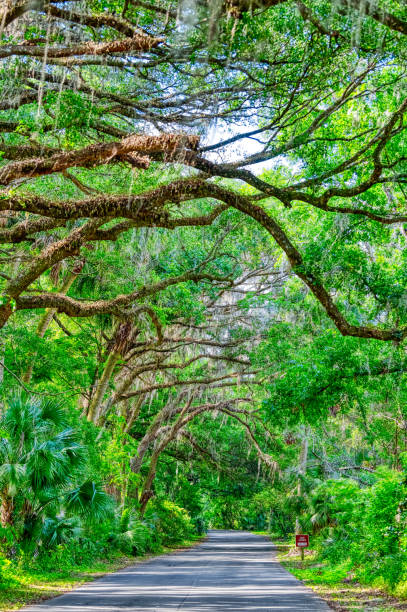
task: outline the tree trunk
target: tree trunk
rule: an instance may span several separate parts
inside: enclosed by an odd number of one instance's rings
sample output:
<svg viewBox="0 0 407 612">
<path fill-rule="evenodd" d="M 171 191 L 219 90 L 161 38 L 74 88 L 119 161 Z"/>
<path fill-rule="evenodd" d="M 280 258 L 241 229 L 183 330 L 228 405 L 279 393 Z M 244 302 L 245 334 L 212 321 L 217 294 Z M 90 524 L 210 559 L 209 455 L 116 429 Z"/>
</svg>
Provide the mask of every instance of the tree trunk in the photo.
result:
<svg viewBox="0 0 407 612">
<path fill-rule="evenodd" d="M 306 429 L 303 436 L 301 446 L 300 454 L 299 458 L 298 475 L 297 494 L 300 499 L 302 495 L 302 487 L 301 476 L 304 476 L 306 473 L 307 462 L 308 450 L 308 430 Z M 296 534 L 300 533 L 300 526 L 299 519 L 297 516 L 296 520 L 295 531 Z"/>
<path fill-rule="evenodd" d="M 0 329 L 4 327 L 10 317 L 12 313 L 12 308 L 10 303 L 8 303 L 0 306 Z"/>
<path fill-rule="evenodd" d="M 4 371 L 5 351 L 5 344 L 0 338 L 0 386 L 2 385 L 4 377 Z"/>
<path fill-rule="evenodd" d="M 96 424 L 99 418 L 99 412 L 114 369 L 121 357 L 120 352 L 112 351 L 109 355 L 101 377 L 97 386 L 93 397 L 89 405 L 87 417 L 88 421 L 92 422 Z"/>
<path fill-rule="evenodd" d="M 149 500 L 153 495 L 152 486 L 155 476 L 159 456 L 162 450 L 160 445 L 158 449 L 153 453 L 148 474 L 144 482 L 140 498 L 140 515 L 143 516 L 146 509 L 147 504 Z"/>
<path fill-rule="evenodd" d="M 14 501 L 12 497 L 7 494 L 3 494 L 1 498 L 0 515 L 0 523 L 3 528 L 13 525 Z"/>
<path fill-rule="evenodd" d="M 174 412 L 174 406 L 172 402 L 170 402 L 157 414 L 138 445 L 136 456 L 132 458 L 130 462 L 132 471 L 137 474 L 140 471 L 144 456 L 151 444 L 157 437 L 157 435 L 163 424 L 166 420 L 170 419 Z"/>
</svg>

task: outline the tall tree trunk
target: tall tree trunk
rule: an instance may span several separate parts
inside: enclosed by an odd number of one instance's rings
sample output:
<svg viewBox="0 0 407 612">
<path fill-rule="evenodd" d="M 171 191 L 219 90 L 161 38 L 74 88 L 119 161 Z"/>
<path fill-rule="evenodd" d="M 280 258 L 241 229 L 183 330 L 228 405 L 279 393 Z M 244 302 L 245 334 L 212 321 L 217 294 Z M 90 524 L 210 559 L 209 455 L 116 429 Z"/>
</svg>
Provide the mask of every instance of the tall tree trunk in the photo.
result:
<svg viewBox="0 0 407 612">
<path fill-rule="evenodd" d="M 157 439 L 157 435 L 163 424 L 171 415 L 172 405 L 169 405 L 156 415 L 152 423 L 139 443 L 137 449 L 137 455 L 131 459 L 131 468 L 134 473 L 139 473 L 141 468 L 144 457 L 151 444 Z"/>
<path fill-rule="evenodd" d="M 162 440 L 157 442 L 152 454 L 148 474 L 144 481 L 140 498 L 140 513 L 143 515 L 149 500 L 153 495 L 152 485 L 155 478 L 158 460 L 160 455 L 170 442 L 174 440 L 179 432 L 194 416 L 190 415 L 184 418 L 185 414 L 190 407 L 192 400 L 192 396 L 182 409 L 176 421 Z M 157 435 L 157 430 L 154 435 Z"/>
<path fill-rule="evenodd" d="M 394 443 L 393 447 L 394 463 L 394 469 L 398 471 L 400 471 L 401 467 L 400 465 L 399 446 L 399 427 L 397 419 L 396 418 L 395 424 Z"/>
<path fill-rule="evenodd" d="M 88 420 L 96 424 L 102 425 L 107 416 L 107 413 L 103 405 L 103 400 L 116 365 L 127 353 L 138 333 L 133 327 L 131 321 L 120 321 L 113 336 L 113 343 L 102 374 L 89 405 L 87 416 Z M 109 400 L 106 405 L 110 406 Z"/>
<path fill-rule="evenodd" d="M 132 458 L 131 463 L 131 468 L 134 473 L 139 473 L 141 468 L 144 457 L 149 447 L 156 438 L 156 434 L 161 425 L 161 422 L 155 422 L 149 429 L 140 442 L 137 449 L 137 453 L 136 457 Z"/>
<path fill-rule="evenodd" d="M 153 453 L 151 459 L 149 471 L 143 485 L 140 497 L 140 515 L 143 516 L 145 512 L 147 504 L 149 500 L 153 495 L 152 485 L 155 478 L 157 465 L 159 456 L 162 450 L 161 444 Z"/>
<path fill-rule="evenodd" d="M 98 422 L 100 409 L 113 372 L 116 365 L 121 358 L 120 352 L 112 351 L 109 355 L 104 369 L 89 405 L 87 416 L 87 420 L 96 424 Z"/>
<path fill-rule="evenodd" d="M 301 444 L 299 459 L 298 472 L 297 495 L 300 499 L 303 493 L 302 486 L 302 478 L 300 478 L 306 474 L 308 451 L 308 429 L 305 429 Z M 300 533 L 300 523 L 297 515 L 295 529 L 296 534 Z"/>
</svg>

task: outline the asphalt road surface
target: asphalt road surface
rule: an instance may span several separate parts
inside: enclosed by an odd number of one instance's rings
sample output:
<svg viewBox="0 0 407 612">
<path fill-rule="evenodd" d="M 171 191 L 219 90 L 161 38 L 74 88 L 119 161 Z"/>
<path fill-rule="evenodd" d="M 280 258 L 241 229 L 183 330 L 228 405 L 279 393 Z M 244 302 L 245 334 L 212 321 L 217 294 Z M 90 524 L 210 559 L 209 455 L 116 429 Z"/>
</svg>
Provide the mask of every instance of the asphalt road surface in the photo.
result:
<svg viewBox="0 0 407 612">
<path fill-rule="evenodd" d="M 113 573 L 61 596 L 25 610 L 31 612 L 78 612 L 84 610 L 88 612 L 161 612 L 177 610 L 199 612 L 230 612 L 301 611 L 328 612 L 330 608 L 276 562 L 273 546 L 267 539 L 247 532 L 221 531 L 210 531 L 207 541 L 192 549 L 159 557 Z"/>
</svg>

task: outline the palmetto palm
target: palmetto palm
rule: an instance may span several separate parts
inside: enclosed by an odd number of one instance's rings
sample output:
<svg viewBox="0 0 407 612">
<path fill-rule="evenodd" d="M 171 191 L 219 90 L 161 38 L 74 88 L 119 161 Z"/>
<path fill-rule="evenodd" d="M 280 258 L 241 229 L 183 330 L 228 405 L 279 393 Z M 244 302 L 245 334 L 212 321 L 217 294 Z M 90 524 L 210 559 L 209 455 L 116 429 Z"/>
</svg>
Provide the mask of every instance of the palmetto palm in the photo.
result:
<svg viewBox="0 0 407 612">
<path fill-rule="evenodd" d="M 42 526 L 41 537 L 42 542 L 45 547 L 49 548 L 53 546 L 67 542 L 71 539 L 74 539 L 80 536 L 81 532 L 81 528 L 78 519 L 75 518 L 62 516 L 63 517 L 50 517 L 45 519 Z"/>
<path fill-rule="evenodd" d="M 35 399 L 18 393 L 8 401 L 0 418 L 0 487 L 1 523 L 3 527 L 14 524 L 17 509 L 20 518 L 24 520 L 29 516 L 39 516 L 45 508 L 54 502 L 74 481 L 84 460 L 83 450 L 75 431 L 68 426 L 62 408 L 53 402 Z"/>
</svg>

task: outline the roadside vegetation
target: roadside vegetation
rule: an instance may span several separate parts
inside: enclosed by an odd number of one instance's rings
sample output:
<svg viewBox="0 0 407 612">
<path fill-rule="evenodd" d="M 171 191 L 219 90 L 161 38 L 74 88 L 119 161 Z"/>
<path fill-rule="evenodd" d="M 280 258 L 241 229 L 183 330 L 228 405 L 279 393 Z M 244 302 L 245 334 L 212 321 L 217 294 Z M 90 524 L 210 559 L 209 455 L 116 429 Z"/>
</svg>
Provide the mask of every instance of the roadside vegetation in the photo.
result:
<svg viewBox="0 0 407 612">
<path fill-rule="evenodd" d="M 334 609 L 350 611 L 370 609 L 391 610 L 407 610 L 405 559 L 406 526 L 403 522 L 403 507 L 406 497 L 406 473 L 381 468 L 370 482 L 362 486 L 354 480 L 328 480 L 315 486 L 308 495 L 304 495 L 301 501 L 306 504 L 306 511 L 300 516 L 301 531 L 311 534 L 310 550 L 305 553 L 305 561 L 301 560 L 293 538 L 276 534 L 275 541 L 278 547 L 280 560 L 285 567 L 333 605 Z"/>
<path fill-rule="evenodd" d="M 305 562 L 301 562 L 298 554 L 288 559 L 284 554 L 280 556 L 280 560 L 284 567 L 293 574 L 329 604 L 332 609 L 341 612 L 356 612 L 370 610 L 377 612 L 395 612 L 399 610 L 407 610 L 407 604 L 404 598 L 392 596 L 387 590 L 369 584 L 343 578 L 343 568 L 338 566 L 337 570 L 325 562 L 307 556 Z"/>
</svg>

